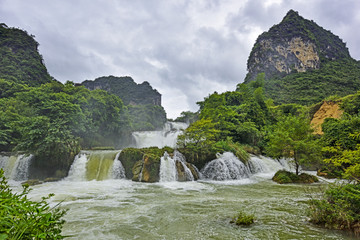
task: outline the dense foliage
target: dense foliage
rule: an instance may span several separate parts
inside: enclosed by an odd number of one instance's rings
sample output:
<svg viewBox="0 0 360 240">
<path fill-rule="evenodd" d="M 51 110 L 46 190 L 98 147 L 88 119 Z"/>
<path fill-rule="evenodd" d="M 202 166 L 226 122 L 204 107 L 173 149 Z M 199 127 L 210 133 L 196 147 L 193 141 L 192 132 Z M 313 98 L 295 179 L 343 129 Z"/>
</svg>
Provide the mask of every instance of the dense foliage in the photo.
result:
<svg viewBox="0 0 360 240">
<path fill-rule="evenodd" d="M 129 110 L 129 114 L 132 124 L 132 130 L 137 131 L 161 129 L 166 121 L 166 113 L 164 109 L 161 105 L 161 94 L 157 90 L 152 88 L 148 82 L 144 82 L 138 85 L 131 77 L 121 77 L 110 76 L 106 77 L 102 77 L 98 78 L 93 81 L 88 80 L 83 82 L 82 85 L 91 90 L 100 89 L 104 90 L 121 98 L 123 102 Z"/>
<path fill-rule="evenodd" d="M 50 193 L 48 197 L 43 197 L 40 202 L 31 201 L 27 197 L 30 190 L 28 186 L 24 186 L 23 191 L 18 194 L 12 192 L 4 176 L 4 172 L 0 168 L 0 239 L 62 239 L 65 237 L 61 235 L 62 227 L 65 221 L 61 218 L 65 215 L 66 211 L 62 210 L 57 207 L 50 207 L 46 201 L 54 195 Z"/>
<path fill-rule="evenodd" d="M 10 151 L 19 150 L 31 153 L 36 156 L 34 166 L 45 169 L 51 174 L 58 170 L 58 177 L 65 175 L 75 155 L 79 152 L 80 148 L 90 148 L 98 146 L 109 146 L 120 147 L 120 137 L 129 133 L 130 125 L 126 110 L 119 98 L 102 90 L 89 91 L 83 87 L 75 87 L 73 83 L 69 82 L 64 85 L 55 81 L 36 87 L 11 83 L 12 87 L 19 91 L 0 90 L 1 94 L 7 96 L 0 99 L 0 151 Z M 0 83 L 6 83 L 6 81 L 0 79 Z"/>
<path fill-rule="evenodd" d="M 356 235 L 360 235 L 360 185 L 350 184 L 346 184 L 342 185 L 333 185 L 326 189 L 320 199 L 310 199 L 310 210 L 309 214 L 312 222 L 318 224 L 324 225 L 325 227 L 339 229 L 346 229 L 354 231 Z"/>
<path fill-rule="evenodd" d="M 29 36 L 26 31 L 14 28 L 8 28 L 3 22 L 0 26 L 0 79 L 4 79 L 18 83 L 27 84 L 31 86 L 38 86 L 43 83 L 51 82 L 52 80 L 43 62 L 42 56 L 37 51 L 39 45 L 35 40 L 33 35 Z"/>
<path fill-rule="evenodd" d="M 215 92 L 203 101 L 198 103 L 200 106 L 199 120 L 192 123 L 179 138 L 177 145 L 181 151 L 186 157 L 188 161 L 193 163 L 200 168 L 208 161 L 214 159 L 217 152 L 222 152 L 230 150 L 236 155 L 245 156 L 240 158 L 246 162 L 246 157 L 243 153 L 243 147 L 239 144 L 252 146 L 255 152 L 257 147 L 261 146 L 262 136 L 262 128 L 273 120 L 262 92 L 262 83 L 263 79 L 261 77 L 250 85 L 239 84 L 237 91 L 219 94 Z"/>
<path fill-rule="evenodd" d="M 274 100 L 274 103 L 278 104 L 293 103 L 305 105 L 309 105 L 319 102 L 332 95 L 337 95 L 341 97 L 355 93 L 360 89 L 360 63 L 352 59 L 345 59 L 337 61 L 331 61 L 322 65 L 320 69 L 298 73 L 293 73 L 283 77 L 275 77 L 266 81 L 264 85 L 266 96 Z"/>
<path fill-rule="evenodd" d="M 318 140 L 314 139 L 313 130 L 310 125 L 309 120 L 303 117 L 290 115 L 286 116 L 282 116 L 277 123 L 269 132 L 267 137 L 269 141 L 266 150 L 267 154 L 272 157 L 276 158 L 280 158 L 284 157 L 288 159 L 293 162 L 295 167 L 296 175 L 298 175 L 300 166 L 314 162 L 319 159 L 320 145 L 319 147 Z"/>
</svg>

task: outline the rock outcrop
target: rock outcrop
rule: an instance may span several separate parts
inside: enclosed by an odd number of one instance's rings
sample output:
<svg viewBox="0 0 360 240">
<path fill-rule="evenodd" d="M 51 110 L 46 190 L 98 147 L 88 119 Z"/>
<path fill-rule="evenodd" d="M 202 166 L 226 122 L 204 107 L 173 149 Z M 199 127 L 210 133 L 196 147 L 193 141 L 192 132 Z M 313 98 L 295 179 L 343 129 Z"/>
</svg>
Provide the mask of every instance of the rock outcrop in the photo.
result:
<svg viewBox="0 0 360 240">
<path fill-rule="evenodd" d="M 344 42 L 337 36 L 319 26 L 314 22 L 302 18 L 297 12 L 290 10 L 279 25 L 275 25 L 267 32 L 265 32 L 259 36 L 252 50 L 247 64 L 248 72 L 245 82 L 254 80 L 259 73 L 265 73 L 265 79 L 269 79 L 275 76 L 283 76 L 295 72 L 305 72 L 314 69 L 319 69 L 322 63 L 331 60 L 335 60 L 343 58 L 351 58 Z"/>
<path fill-rule="evenodd" d="M 311 121 L 311 124 L 314 129 L 314 133 L 317 134 L 323 134 L 323 132 L 321 128 L 321 126 L 326 118 L 334 118 L 338 119 L 342 116 L 343 112 L 344 111 L 340 109 L 340 106 L 338 102 L 330 101 L 324 101 L 321 106 L 315 113 Z"/>
</svg>

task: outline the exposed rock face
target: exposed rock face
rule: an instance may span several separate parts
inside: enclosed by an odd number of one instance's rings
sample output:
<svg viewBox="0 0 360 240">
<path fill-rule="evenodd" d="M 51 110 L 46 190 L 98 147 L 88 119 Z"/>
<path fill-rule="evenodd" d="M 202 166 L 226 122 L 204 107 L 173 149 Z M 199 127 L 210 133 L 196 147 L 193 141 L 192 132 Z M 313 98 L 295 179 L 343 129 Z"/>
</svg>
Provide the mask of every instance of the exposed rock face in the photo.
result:
<svg viewBox="0 0 360 240">
<path fill-rule="evenodd" d="M 125 105 L 144 105 L 149 104 L 154 105 L 161 106 L 161 94 L 157 90 L 152 88 L 148 82 L 144 82 L 140 84 L 135 83 L 135 81 L 130 77 L 119 77 L 109 76 L 107 77 L 102 77 L 98 78 L 93 81 L 89 80 L 82 82 L 82 86 L 83 85 L 90 90 L 101 89 L 118 96 L 121 98 Z"/>
<path fill-rule="evenodd" d="M 348 50 L 340 38 L 328 31 L 322 28 L 312 21 L 307 20 L 301 17 L 297 12 L 290 10 L 280 24 L 274 26 L 267 32 L 265 32 L 259 36 L 252 50 L 247 63 L 248 73 L 245 82 L 254 80 L 259 73 L 265 73 L 265 79 L 269 79 L 275 76 L 284 76 L 293 72 L 304 72 L 310 69 L 319 69 L 322 63 L 329 60 L 334 60 L 344 58 L 350 58 Z"/>
<path fill-rule="evenodd" d="M 341 110 L 339 105 L 337 102 L 329 101 L 324 101 L 319 110 L 315 113 L 311 122 L 312 127 L 313 126 L 315 135 L 316 134 L 323 134 L 323 130 L 322 132 L 321 126 L 326 118 L 334 118 L 339 119 L 343 113 L 343 110 Z"/>
</svg>

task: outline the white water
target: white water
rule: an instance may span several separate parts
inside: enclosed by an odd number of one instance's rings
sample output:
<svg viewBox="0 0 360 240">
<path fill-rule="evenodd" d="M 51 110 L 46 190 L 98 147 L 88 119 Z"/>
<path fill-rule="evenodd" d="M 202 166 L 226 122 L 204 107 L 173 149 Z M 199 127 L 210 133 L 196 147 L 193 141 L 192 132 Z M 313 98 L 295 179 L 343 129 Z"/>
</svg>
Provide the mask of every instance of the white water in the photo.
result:
<svg viewBox="0 0 360 240">
<path fill-rule="evenodd" d="M 222 153 L 224 154 L 219 154 L 217 159 L 215 159 L 205 165 L 205 166 L 201 171 L 203 178 L 211 180 L 231 180 L 248 179 L 252 175 L 260 173 L 269 173 L 274 174 L 277 170 L 284 169 L 289 169 L 289 166 L 278 161 L 270 158 L 254 156 L 251 156 L 246 165 L 236 157 L 233 153 L 229 152 Z"/>
<path fill-rule="evenodd" d="M 182 132 L 182 130 L 187 128 L 189 126 L 185 123 L 179 122 L 166 122 L 162 130 L 158 131 L 141 131 L 133 132 L 133 136 L 135 141 L 135 147 L 140 148 L 151 147 L 155 146 L 161 148 L 166 146 L 174 148 L 176 145 L 177 138 Z"/>
<path fill-rule="evenodd" d="M 12 156 L 0 156 L 0 168 L 3 168 L 4 172 L 6 178 L 10 180 L 21 181 L 27 180 L 28 178 L 29 166 L 30 166 L 33 155 L 28 155 L 20 154 L 22 155 Z"/>
<path fill-rule="evenodd" d="M 177 180 L 177 176 L 176 163 L 174 159 L 170 157 L 168 153 L 166 152 L 165 152 L 163 157 L 161 157 L 160 168 L 160 182 L 172 182 Z"/>
<path fill-rule="evenodd" d="M 125 171 L 121 163 L 118 159 L 121 151 L 113 152 L 115 151 L 81 151 L 75 158 L 73 163 L 69 171 L 68 176 L 66 179 L 70 181 L 84 181 L 93 180 L 118 179 L 125 178 Z M 108 160 L 109 155 L 116 156 L 113 158 Z M 92 161 L 92 166 L 90 166 L 90 161 Z"/>
<path fill-rule="evenodd" d="M 184 156 L 179 152 L 175 150 L 172 158 L 166 151 L 161 159 L 160 166 L 160 174 L 159 172 L 160 178 L 160 182 L 171 182 L 179 180 L 178 176 L 178 172 L 176 164 L 177 162 L 181 164 L 184 169 L 187 181 L 194 181 L 194 176 L 193 176 L 191 171 L 186 164 L 186 161 Z"/>
</svg>

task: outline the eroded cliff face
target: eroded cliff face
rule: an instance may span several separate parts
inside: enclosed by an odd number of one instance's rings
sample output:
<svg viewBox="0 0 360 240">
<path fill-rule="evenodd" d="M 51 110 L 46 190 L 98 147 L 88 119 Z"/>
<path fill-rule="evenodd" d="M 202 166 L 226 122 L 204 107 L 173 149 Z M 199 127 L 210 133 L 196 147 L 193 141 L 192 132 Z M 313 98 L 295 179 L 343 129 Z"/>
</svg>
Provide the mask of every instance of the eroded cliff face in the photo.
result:
<svg viewBox="0 0 360 240">
<path fill-rule="evenodd" d="M 340 107 L 339 103 L 331 101 L 324 101 L 320 108 L 315 113 L 311 122 L 315 134 L 323 134 L 323 132 L 321 128 L 321 126 L 326 118 L 334 118 L 338 119 L 342 116 L 343 112 L 344 111 L 340 109 Z"/>
<path fill-rule="evenodd" d="M 351 58 L 344 42 L 337 36 L 317 25 L 315 22 L 302 18 L 297 12 L 290 10 L 281 22 L 259 36 L 251 52 L 247 63 L 248 73 L 246 77 L 245 82 L 253 81 L 259 73 L 265 73 L 265 79 L 270 79 L 274 77 L 280 78 L 294 72 L 305 72 L 314 69 L 319 69 L 324 62 L 345 58 Z"/>
<path fill-rule="evenodd" d="M 304 72 L 310 69 L 318 69 L 320 66 L 320 59 L 314 43 L 308 40 L 304 40 L 300 37 L 294 37 L 289 41 L 285 41 L 280 43 L 271 39 L 260 40 L 258 49 L 253 55 L 253 61 L 255 63 L 250 65 L 248 70 L 255 76 L 259 73 L 265 72 L 266 76 L 271 76 L 280 73 L 288 74 L 294 71 L 300 72 Z"/>
</svg>

